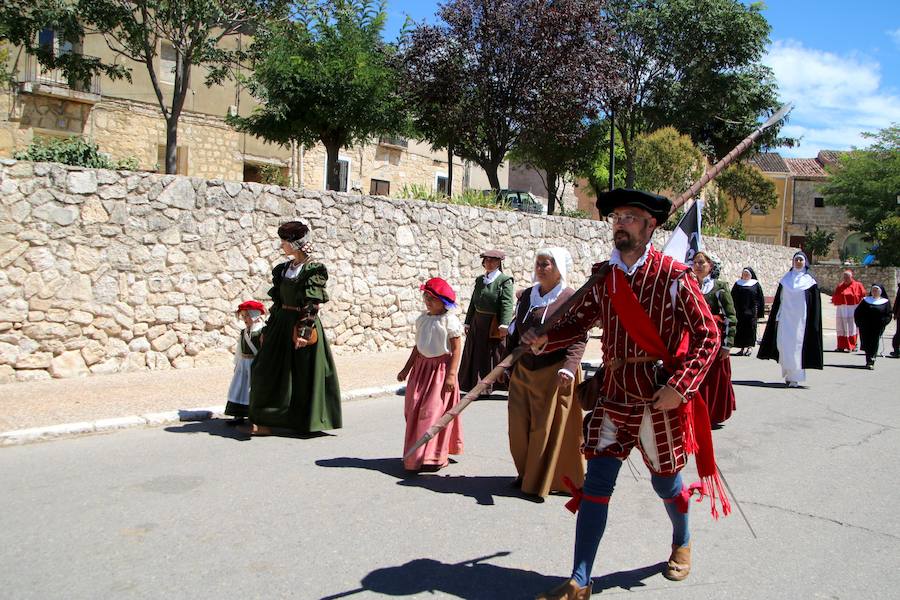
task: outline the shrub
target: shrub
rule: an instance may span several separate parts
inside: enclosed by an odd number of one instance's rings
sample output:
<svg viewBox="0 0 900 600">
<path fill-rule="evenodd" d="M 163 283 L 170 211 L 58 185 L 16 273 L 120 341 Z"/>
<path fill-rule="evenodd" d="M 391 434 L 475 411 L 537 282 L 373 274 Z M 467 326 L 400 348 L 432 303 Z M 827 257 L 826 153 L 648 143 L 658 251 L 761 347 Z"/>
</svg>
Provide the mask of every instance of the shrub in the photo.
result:
<svg viewBox="0 0 900 600">
<path fill-rule="evenodd" d="M 289 185 L 288 177 L 284 172 L 282 168 L 275 165 L 264 165 L 259 168 L 260 176 L 260 183 L 280 186 L 281 187 L 288 187 Z"/>
<path fill-rule="evenodd" d="M 18 160 L 25 160 L 37 162 L 52 162 L 75 166 L 94 168 L 135 170 L 138 165 L 138 160 L 130 156 L 119 161 L 114 161 L 99 151 L 97 144 L 79 137 L 74 136 L 65 139 L 51 138 L 37 138 L 24 150 L 15 152 L 13 157 Z"/>
<path fill-rule="evenodd" d="M 892 216 L 884 219 L 876 226 L 875 240 L 879 243 L 875 254 L 879 264 L 883 265 L 900 266 L 900 216 Z"/>
</svg>

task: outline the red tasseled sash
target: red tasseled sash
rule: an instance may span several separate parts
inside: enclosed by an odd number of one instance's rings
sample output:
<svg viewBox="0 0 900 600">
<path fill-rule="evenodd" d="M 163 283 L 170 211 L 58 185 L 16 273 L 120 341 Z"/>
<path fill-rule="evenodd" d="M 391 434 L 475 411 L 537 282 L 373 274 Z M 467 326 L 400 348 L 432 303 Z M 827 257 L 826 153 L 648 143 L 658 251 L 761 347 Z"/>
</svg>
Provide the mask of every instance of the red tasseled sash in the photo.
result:
<svg viewBox="0 0 900 600">
<path fill-rule="evenodd" d="M 706 495 L 710 496 L 712 516 L 718 519 L 717 496 L 721 503 L 723 515 L 729 515 L 731 507 L 716 465 L 708 409 L 700 393 L 695 393 L 680 407 L 685 453 L 694 455 L 701 481 L 690 485 L 682 491 L 685 500 L 679 503 L 679 507 L 687 511 L 687 498 L 696 491 L 700 494 L 699 502 Z M 640 348 L 652 356 L 660 357 L 671 373 L 686 353 L 689 340 L 686 332 L 673 358 L 654 325 L 638 300 L 621 269 L 612 267 L 611 276 L 607 276 L 605 284 L 615 311 L 622 325 Z"/>
</svg>

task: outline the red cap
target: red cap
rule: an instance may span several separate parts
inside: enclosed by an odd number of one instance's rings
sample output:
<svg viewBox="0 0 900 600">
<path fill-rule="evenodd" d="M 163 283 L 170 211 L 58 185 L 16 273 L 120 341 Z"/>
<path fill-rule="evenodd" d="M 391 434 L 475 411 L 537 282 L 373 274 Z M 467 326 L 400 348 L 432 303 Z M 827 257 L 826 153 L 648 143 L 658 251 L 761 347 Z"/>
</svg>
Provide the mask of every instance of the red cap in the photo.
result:
<svg viewBox="0 0 900 600">
<path fill-rule="evenodd" d="M 420 290 L 424 291 L 434 296 L 443 301 L 455 304 L 456 295 L 453 289 L 446 281 L 441 278 L 430 278 L 425 284 L 420 286 Z"/>
<path fill-rule="evenodd" d="M 242 303 L 238 306 L 237 311 L 251 310 L 255 310 L 264 313 L 266 312 L 265 308 L 263 304 L 257 301 L 253 300 L 249 300 Z"/>
</svg>

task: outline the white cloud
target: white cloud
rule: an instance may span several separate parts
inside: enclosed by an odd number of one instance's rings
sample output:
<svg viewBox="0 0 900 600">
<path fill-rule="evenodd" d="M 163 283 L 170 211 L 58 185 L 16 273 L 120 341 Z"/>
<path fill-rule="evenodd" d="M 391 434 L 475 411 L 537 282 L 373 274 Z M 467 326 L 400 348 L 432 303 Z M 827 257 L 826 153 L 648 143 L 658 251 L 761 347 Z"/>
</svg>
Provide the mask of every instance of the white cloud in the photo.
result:
<svg viewBox="0 0 900 600">
<path fill-rule="evenodd" d="M 894 30 L 890 30 L 886 32 L 889 37 L 894 41 L 894 43 L 900 46 L 900 28 Z"/>
<path fill-rule="evenodd" d="M 867 142 L 859 135 L 864 131 L 874 131 L 900 121 L 900 97 L 882 87 L 880 63 L 863 56 L 838 54 L 806 47 L 795 41 L 778 41 L 771 46 L 764 62 L 772 68 L 777 79 L 781 99 L 794 101 L 795 107 L 783 132 L 787 136 L 804 136 L 798 148 L 778 150 L 786 155 L 812 157 L 821 149 L 848 149 L 852 146 L 864 146 Z M 900 38 L 900 30 L 894 32 Z"/>
</svg>

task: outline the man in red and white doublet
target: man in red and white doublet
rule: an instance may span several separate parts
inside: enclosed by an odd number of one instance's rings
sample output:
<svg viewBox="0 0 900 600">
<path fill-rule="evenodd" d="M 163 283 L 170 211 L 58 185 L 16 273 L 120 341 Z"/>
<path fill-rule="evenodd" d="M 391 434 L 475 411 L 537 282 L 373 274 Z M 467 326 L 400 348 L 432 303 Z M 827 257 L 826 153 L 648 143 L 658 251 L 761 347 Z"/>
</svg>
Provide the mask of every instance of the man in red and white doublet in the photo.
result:
<svg viewBox="0 0 900 600">
<path fill-rule="evenodd" d="M 679 472 L 686 463 L 682 412 L 703 380 L 720 346 L 718 327 L 695 279 L 689 275 L 689 268 L 654 249 L 650 241 L 654 228 L 667 217 L 672 204 L 664 197 L 633 190 L 616 190 L 601 195 L 596 205 L 612 224 L 615 247 L 609 261 L 612 270 L 587 293 L 546 336 L 523 340 L 544 352 L 568 346 L 592 327 L 601 327 L 605 371 L 602 391 L 588 420 L 584 450 L 589 462 L 584 487 L 575 493 L 581 500 L 576 528 L 575 557 L 571 578 L 558 587 L 537 597 L 541 599 L 586 598 L 590 595 L 590 573 L 605 526 L 609 502 L 622 462 L 636 446 L 651 472 L 652 486 L 663 501 L 673 525 L 672 553 L 663 575 L 672 580 L 683 580 L 690 570 L 690 547 L 685 490 Z M 615 285 L 629 285 L 671 356 L 679 356 L 665 380 L 657 382 L 656 363 L 629 335 L 611 300 Z"/>
</svg>

